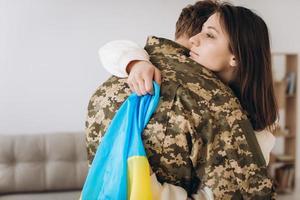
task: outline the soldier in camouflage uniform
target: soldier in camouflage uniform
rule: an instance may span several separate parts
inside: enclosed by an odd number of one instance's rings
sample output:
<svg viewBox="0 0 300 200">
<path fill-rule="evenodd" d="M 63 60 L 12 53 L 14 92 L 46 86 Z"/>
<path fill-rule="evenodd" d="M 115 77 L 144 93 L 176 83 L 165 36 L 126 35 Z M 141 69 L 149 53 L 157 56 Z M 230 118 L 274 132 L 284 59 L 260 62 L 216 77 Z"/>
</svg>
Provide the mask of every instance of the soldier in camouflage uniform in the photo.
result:
<svg viewBox="0 0 300 200">
<path fill-rule="evenodd" d="M 195 193 L 199 189 L 207 187 L 211 189 L 215 199 L 269 199 L 274 198 L 273 182 L 268 175 L 265 162 L 254 134 L 252 126 L 241 106 L 231 89 L 216 77 L 216 75 L 188 57 L 189 50 L 174 42 L 163 38 L 149 37 L 145 49 L 149 53 L 151 62 L 161 70 L 163 79 L 162 83 L 160 104 L 143 133 L 143 141 L 150 164 L 159 181 L 169 183 L 183 187 L 190 195 Z M 91 163 L 97 147 L 117 110 L 129 95 L 130 91 L 125 79 L 118 78 L 113 76 L 97 89 L 90 101 L 88 108 L 88 117 L 86 125 L 89 160 Z"/>
<path fill-rule="evenodd" d="M 183 187 L 190 194 L 195 193 L 199 186 L 211 188 L 216 199 L 271 199 L 273 184 L 267 173 L 266 165 L 253 131 L 251 124 L 243 112 L 238 100 L 228 86 L 218 79 L 215 74 L 196 63 L 187 57 L 189 50 L 172 41 L 162 38 L 150 37 L 145 48 L 149 54 L 151 62 L 161 70 L 163 79 L 161 90 L 161 97 L 159 106 L 143 133 L 143 141 L 151 167 L 160 182 L 166 182 Z M 86 123 L 89 160 L 91 161 L 96 151 L 98 145 L 115 113 L 129 95 L 130 91 L 125 79 L 118 78 L 113 76 L 100 86 L 91 98 L 88 108 L 88 118 Z"/>
</svg>

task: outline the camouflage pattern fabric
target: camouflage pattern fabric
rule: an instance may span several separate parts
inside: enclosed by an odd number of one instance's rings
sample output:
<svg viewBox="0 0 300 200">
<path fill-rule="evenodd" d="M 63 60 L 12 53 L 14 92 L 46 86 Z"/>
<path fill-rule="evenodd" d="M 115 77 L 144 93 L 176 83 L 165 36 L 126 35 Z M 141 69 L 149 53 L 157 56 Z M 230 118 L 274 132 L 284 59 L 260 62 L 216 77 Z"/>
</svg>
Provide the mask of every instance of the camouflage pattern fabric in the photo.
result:
<svg viewBox="0 0 300 200">
<path fill-rule="evenodd" d="M 166 182 L 183 187 L 190 195 L 197 192 L 197 190 L 206 187 L 211 188 L 215 199 L 275 199 L 273 183 L 269 177 L 264 159 L 251 125 L 238 100 L 229 87 L 223 84 L 212 72 L 187 57 L 189 50 L 172 41 L 163 38 L 149 37 L 145 49 L 149 53 L 151 62 L 161 70 L 162 75 L 161 96 L 158 108 L 143 133 L 143 140 L 147 155 L 152 169 L 161 183 Z M 130 93 L 126 80 L 112 76 L 99 87 L 91 98 L 88 107 L 88 115 L 86 123 L 86 131 L 89 161 L 92 162 L 98 145 L 115 113 Z"/>
</svg>

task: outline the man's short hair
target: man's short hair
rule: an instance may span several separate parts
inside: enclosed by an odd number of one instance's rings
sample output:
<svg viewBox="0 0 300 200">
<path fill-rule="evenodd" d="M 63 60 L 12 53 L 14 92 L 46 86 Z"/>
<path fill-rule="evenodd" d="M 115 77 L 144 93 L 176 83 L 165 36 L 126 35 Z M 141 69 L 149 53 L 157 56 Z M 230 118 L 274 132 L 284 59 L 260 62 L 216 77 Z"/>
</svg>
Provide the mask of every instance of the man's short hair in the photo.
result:
<svg viewBox="0 0 300 200">
<path fill-rule="evenodd" d="M 213 0 L 202 0 L 204 1 L 199 1 L 197 2 L 193 5 L 188 5 L 187 7 L 183 8 L 178 20 L 177 19 L 176 26 L 175 39 L 177 39 L 182 36 L 185 36 L 189 38 L 195 35 L 200 32 L 201 32 L 202 28 L 202 26 L 207 19 L 217 10 L 218 6 L 218 5 L 217 1 Z"/>
</svg>

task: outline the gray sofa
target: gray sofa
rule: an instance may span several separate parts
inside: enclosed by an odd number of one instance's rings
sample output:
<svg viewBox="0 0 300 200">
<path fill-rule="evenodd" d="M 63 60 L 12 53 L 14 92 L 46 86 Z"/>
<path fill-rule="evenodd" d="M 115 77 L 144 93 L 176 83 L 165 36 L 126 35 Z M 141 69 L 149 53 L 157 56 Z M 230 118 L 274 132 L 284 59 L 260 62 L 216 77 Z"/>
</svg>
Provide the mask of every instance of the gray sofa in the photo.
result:
<svg viewBox="0 0 300 200">
<path fill-rule="evenodd" d="M 44 200 L 48 199 L 55 200 L 69 200 L 78 199 L 88 170 L 88 165 L 84 133 L 52 133 L 54 134 L 10 135 L 0 135 L 0 200 Z"/>
</svg>

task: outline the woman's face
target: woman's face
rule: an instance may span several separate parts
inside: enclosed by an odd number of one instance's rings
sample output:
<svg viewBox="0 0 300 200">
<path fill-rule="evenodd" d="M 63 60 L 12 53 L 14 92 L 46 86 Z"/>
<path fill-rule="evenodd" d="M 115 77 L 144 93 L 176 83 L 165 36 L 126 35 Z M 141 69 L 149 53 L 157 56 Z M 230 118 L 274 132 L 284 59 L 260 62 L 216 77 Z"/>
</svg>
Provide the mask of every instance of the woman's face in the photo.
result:
<svg viewBox="0 0 300 200">
<path fill-rule="evenodd" d="M 232 69 L 231 65 L 235 65 L 234 56 L 229 49 L 229 40 L 227 35 L 224 31 L 220 23 L 220 17 L 218 13 L 216 13 L 209 17 L 207 21 L 203 24 L 202 31 L 196 35 L 190 38 L 189 41 L 191 44 L 190 58 L 197 62 L 201 64 L 205 67 L 217 73 L 223 79 L 227 81 L 232 78 L 230 72 Z"/>
</svg>

